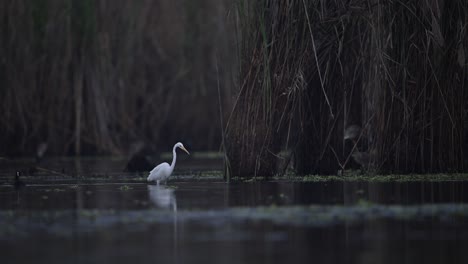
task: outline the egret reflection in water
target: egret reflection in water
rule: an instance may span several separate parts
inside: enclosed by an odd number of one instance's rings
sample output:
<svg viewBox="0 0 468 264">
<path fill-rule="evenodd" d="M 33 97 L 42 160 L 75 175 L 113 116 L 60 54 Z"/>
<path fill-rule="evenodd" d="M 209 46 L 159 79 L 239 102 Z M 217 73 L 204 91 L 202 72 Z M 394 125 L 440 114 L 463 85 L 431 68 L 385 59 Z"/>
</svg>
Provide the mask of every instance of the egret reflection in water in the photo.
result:
<svg viewBox="0 0 468 264">
<path fill-rule="evenodd" d="M 168 209 L 172 208 L 174 210 L 172 211 L 177 211 L 177 206 L 175 194 L 173 189 L 164 186 L 156 185 L 148 185 L 148 189 L 149 197 L 152 203 L 156 206 L 160 208 Z"/>
</svg>

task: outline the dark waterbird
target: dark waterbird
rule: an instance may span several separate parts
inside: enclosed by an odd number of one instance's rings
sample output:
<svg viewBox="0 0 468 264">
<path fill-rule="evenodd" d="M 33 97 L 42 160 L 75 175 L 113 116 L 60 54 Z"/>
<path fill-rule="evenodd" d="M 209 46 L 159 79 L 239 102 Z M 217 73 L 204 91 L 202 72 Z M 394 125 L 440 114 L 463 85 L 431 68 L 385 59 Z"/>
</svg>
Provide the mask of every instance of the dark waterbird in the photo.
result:
<svg viewBox="0 0 468 264">
<path fill-rule="evenodd" d="M 26 184 L 22 181 L 20 180 L 19 175 L 20 177 L 20 172 L 18 171 L 17 170 L 14 181 L 14 186 L 15 190 L 19 190 L 26 186 Z"/>
</svg>

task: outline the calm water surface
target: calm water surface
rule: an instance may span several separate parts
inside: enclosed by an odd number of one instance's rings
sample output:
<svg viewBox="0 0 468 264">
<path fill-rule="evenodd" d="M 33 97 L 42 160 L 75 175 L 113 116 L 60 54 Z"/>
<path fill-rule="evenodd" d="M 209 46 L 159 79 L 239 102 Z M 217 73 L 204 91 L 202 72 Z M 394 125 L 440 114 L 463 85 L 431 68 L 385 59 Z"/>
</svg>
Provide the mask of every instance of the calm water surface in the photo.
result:
<svg viewBox="0 0 468 264">
<path fill-rule="evenodd" d="M 40 177 L 24 176 L 27 186 L 16 191 L 11 184 L 13 165 L 5 166 L 0 171 L 0 252 L 2 263 L 40 262 L 47 263 L 298 263 L 468 263 L 466 251 L 468 245 L 468 182 L 433 182 L 379 183 L 357 182 L 302 183 L 278 182 L 225 183 L 220 179 L 205 180 L 190 176 L 201 172 L 184 165 L 175 173 L 189 177 L 179 177 L 160 187 L 133 180 L 122 180 L 128 176 L 108 168 L 120 167 L 115 164 L 95 168 L 87 164 L 81 165 L 92 173 L 117 176 L 98 181 L 84 181 L 94 176 L 87 175 L 68 178 L 44 174 Z M 69 172 L 75 169 L 56 161 L 55 171 L 65 166 Z"/>
</svg>

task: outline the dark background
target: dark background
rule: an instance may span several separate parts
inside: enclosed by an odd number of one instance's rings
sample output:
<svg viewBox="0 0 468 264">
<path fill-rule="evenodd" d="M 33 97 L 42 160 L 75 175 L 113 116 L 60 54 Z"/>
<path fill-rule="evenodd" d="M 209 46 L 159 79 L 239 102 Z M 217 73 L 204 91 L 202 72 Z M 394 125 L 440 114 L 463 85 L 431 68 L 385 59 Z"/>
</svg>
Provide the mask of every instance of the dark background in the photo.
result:
<svg viewBox="0 0 468 264">
<path fill-rule="evenodd" d="M 228 110 L 232 96 L 237 57 L 229 1 L 200 0 L 196 1 L 174 0 L 135 1 L 117 0 L 74 0 L 60 1 L 50 0 L 26 1 L 6 0 L 0 3 L 0 155 L 17 156 L 21 155 L 34 156 L 41 143 L 47 143 L 47 155 L 72 155 L 123 154 L 129 152 L 134 144 L 143 144 L 148 151 L 167 151 L 176 141 L 182 141 L 193 150 L 219 150 L 221 134 L 219 104 Z"/>
<path fill-rule="evenodd" d="M 332 174 L 351 167 L 380 172 L 416 173 L 464 171 L 467 165 L 468 135 L 467 49 L 468 5 L 466 1 L 419 0 L 382 2 L 358 0 L 344 1 L 273 1 L 155 0 L 139 1 L 45 0 L 29 1 L 5 0 L 0 2 L 0 156 L 33 156 L 46 145 L 48 155 L 121 155 L 139 150 L 148 153 L 167 151 L 176 141 L 182 141 L 191 150 L 227 150 L 227 163 L 235 175 L 268 175 L 281 174 L 291 167 L 301 174 L 318 173 Z M 354 138 L 345 138 L 349 127 L 359 128 Z"/>
</svg>

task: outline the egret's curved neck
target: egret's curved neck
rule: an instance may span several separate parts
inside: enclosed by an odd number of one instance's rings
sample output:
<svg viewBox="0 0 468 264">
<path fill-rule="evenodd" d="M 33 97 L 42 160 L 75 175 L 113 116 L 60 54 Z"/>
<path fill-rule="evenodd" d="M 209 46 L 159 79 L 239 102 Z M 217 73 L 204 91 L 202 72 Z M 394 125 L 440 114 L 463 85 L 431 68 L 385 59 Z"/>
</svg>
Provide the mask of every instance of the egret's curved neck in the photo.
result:
<svg viewBox="0 0 468 264">
<path fill-rule="evenodd" d="M 173 170 L 175 166 L 176 160 L 176 145 L 174 145 L 173 150 L 173 159 L 171 165 L 171 170 Z"/>
</svg>

